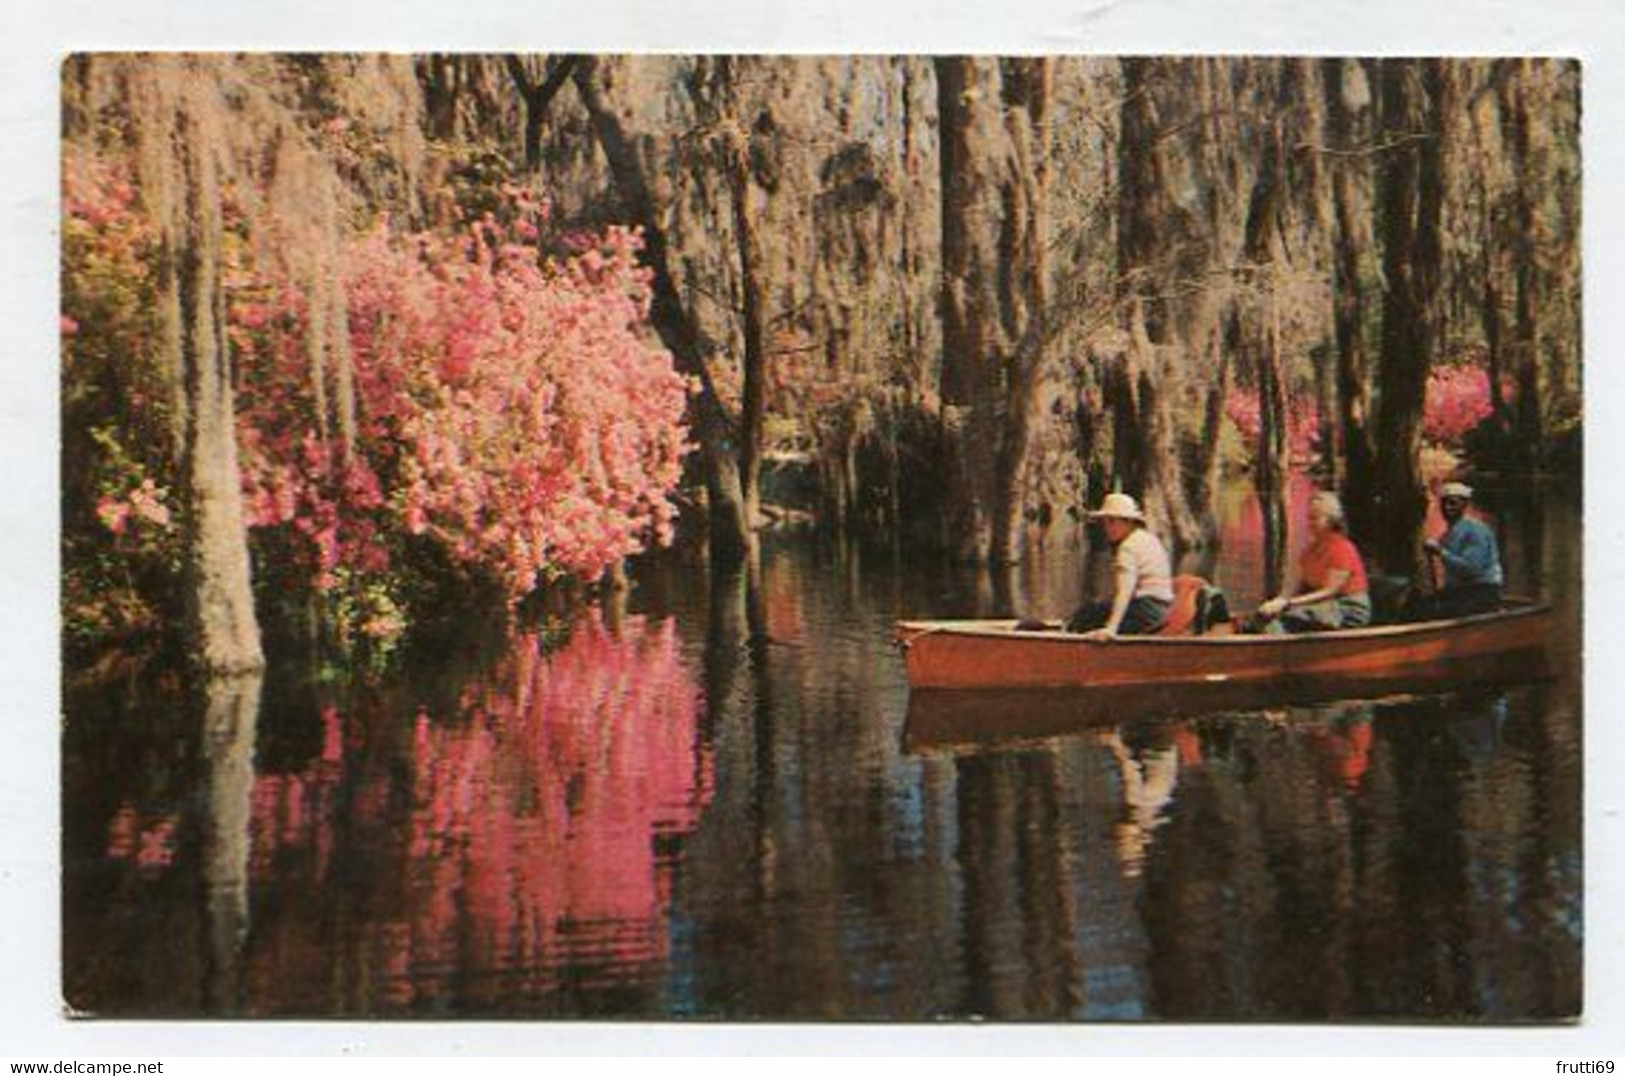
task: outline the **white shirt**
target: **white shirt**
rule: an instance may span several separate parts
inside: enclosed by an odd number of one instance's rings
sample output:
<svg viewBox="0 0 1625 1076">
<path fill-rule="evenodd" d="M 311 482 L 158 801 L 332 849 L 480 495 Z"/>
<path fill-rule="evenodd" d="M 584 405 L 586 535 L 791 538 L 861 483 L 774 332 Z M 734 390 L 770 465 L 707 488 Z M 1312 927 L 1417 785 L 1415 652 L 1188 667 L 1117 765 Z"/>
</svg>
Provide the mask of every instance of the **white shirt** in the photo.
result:
<svg viewBox="0 0 1625 1076">
<path fill-rule="evenodd" d="M 1127 536 L 1115 549 L 1114 566 L 1118 588 L 1131 587 L 1131 597 L 1149 597 L 1171 602 L 1174 596 L 1170 559 L 1162 543 L 1147 529 L 1140 527 Z"/>
</svg>

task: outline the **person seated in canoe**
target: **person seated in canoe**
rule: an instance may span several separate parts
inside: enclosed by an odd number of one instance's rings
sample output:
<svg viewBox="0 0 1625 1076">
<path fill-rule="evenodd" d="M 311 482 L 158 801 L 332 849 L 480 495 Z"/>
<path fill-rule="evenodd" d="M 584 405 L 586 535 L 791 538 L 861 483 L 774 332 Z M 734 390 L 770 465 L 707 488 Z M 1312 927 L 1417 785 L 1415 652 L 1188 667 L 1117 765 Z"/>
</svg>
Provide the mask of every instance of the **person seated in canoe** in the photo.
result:
<svg viewBox="0 0 1625 1076">
<path fill-rule="evenodd" d="M 1466 513 L 1474 494 L 1472 488 L 1460 482 L 1447 482 L 1440 488 L 1439 507 L 1447 526 L 1440 538 L 1426 540 L 1424 548 L 1430 560 L 1442 564 L 1444 580 L 1432 604 L 1433 615 L 1444 619 L 1494 612 L 1501 607 L 1504 576 L 1496 539 L 1489 526 Z"/>
<path fill-rule="evenodd" d="M 1297 584 L 1258 606 L 1259 630 L 1274 633 L 1299 633 L 1366 626 L 1371 622 L 1371 605 L 1367 576 L 1361 554 L 1346 533 L 1346 515 L 1337 495 L 1323 490 L 1312 497 L 1307 510 L 1311 541 L 1301 554 L 1297 568 Z"/>
<path fill-rule="evenodd" d="M 1104 498 L 1100 509 L 1089 513 L 1090 518 L 1099 520 L 1113 548 L 1114 591 L 1112 600 L 1085 603 L 1068 622 L 1067 629 L 1095 639 L 1108 639 L 1118 635 L 1153 634 L 1165 624 L 1174 598 L 1170 557 L 1160 540 L 1148 529 L 1143 515 L 1134 498 L 1122 493 L 1110 493 Z"/>
</svg>

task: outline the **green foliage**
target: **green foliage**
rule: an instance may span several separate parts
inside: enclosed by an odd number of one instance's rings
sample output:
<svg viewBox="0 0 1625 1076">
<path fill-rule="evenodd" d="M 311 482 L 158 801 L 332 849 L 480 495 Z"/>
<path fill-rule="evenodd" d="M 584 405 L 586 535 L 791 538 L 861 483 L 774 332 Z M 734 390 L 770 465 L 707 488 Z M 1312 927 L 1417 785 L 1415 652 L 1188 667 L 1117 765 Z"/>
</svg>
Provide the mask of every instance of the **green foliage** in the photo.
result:
<svg viewBox="0 0 1625 1076">
<path fill-rule="evenodd" d="M 63 625 L 65 644 L 75 648 L 97 639 L 128 637 L 158 630 L 173 614 L 181 564 L 178 505 L 172 496 L 174 463 L 168 434 L 170 402 L 152 356 L 157 335 L 156 251 L 152 233 L 139 210 L 127 160 L 93 157 L 70 149 L 64 156 L 64 209 L 62 247 Z"/>
<path fill-rule="evenodd" d="M 122 637 L 156 631 L 170 614 L 182 569 L 183 548 L 169 490 L 150 477 L 146 466 L 125 447 L 114 427 L 102 426 L 88 431 L 94 448 L 86 467 L 94 496 L 92 517 L 64 530 L 64 633 L 69 642 L 76 645 L 102 637 Z"/>
</svg>

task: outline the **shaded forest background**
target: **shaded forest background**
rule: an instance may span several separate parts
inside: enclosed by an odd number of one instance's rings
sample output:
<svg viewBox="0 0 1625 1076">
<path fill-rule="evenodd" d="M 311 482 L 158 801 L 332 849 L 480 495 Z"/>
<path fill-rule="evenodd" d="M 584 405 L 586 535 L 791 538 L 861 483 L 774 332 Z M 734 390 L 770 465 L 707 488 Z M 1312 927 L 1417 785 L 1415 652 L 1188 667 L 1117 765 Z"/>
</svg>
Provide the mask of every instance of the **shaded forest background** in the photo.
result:
<svg viewBox="0 0 1625 1076">
<path fill-rule="evenodd" d="M 272 639 L 381 656 L 414 624 L 475 603 L 519 612 L 542 596 L 624 581 L 624 560 L 661 541 L 700 541 L 714 564 L 756 557 L 762 529 L 798 521 L 984 564 L 1015 562 L 1112 488 L 1139 496 L 1158 530 L 1182 549 L 1213 542 L 1220 476 L 1245 470 L 1264 504 L 1271 580 L 1284 572 L 1287 476 L 1296 467 L 1344 494 L 1356 537 L 1386 571 L 1415 571 L 1428 485 L 1451 473 L 1523 487 L 1553 476 L 1578 496 L 1580 435 L 1579 66 L 1531 59 L 457 56 L 76 56 L 63 68 L 63 603 L 69 653 L 181 631 L 192 657 L 215 672 L 255 668 Z"/>
</svg>

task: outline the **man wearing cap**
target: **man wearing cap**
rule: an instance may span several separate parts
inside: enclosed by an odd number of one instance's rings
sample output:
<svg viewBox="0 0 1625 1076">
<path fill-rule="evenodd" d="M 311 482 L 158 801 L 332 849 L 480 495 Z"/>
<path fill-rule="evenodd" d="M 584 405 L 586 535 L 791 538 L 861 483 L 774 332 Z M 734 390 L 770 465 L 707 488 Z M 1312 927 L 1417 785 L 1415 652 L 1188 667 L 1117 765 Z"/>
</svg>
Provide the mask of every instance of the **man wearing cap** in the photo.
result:
<svg viewBox="0 0 1625 1076">
<path fill-rule="evenodd" d="M 1504 575 L 1494 534 L 1484 523 L 1467 515 L 1466 510 L 1473 495 L 1472 489 L 1461 482 L 1448 482 L 1440 488 L 1439 503 L 1447 528 L 1441 538 L 1425 541 L 1424 548 L 1429 557 L 1443 563 L 1444 581 L 1434 603 L 1435 614 L 1444 619 L 1496 611 L 1501 606 Z"/>
<path fill-rule="evenodd" d="M 1088 638 L 1107 639 L 1119 634 L 1151 634 L 1163 626 L 1174 597 L 1170 559 L 1162 543 L 1146 528 L 1144 517 L 1134 499 L 1126 494 L 1114 493 L 1106 495 L 1099 510 L 1090 513 L 1090 518 L 1100 520 L 1114 551 L 1114 595 L 1111 602 L 1087 602 L 1068 623 L 1068 630 L 1085 632 Z"/>
</svg>

